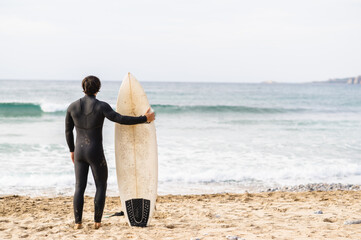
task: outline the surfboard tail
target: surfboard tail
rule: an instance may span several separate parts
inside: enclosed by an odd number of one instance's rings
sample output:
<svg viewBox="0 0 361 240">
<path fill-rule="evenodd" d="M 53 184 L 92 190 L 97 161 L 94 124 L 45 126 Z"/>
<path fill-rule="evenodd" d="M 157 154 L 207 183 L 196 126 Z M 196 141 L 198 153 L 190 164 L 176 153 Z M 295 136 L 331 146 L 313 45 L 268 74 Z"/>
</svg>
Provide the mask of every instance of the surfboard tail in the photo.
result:
<svg viewBox="0 0 361 240">
<path fill-rule="evenodd" d="M 131 226 L 144 227 L 146 227 L 149 219 L 150 208 L 151 204 L 150 200 L 141 198 L 134 198 L 136 199 L 132 199 L 125 201 L 126 209 L 129 222 Z"/>
</svg>

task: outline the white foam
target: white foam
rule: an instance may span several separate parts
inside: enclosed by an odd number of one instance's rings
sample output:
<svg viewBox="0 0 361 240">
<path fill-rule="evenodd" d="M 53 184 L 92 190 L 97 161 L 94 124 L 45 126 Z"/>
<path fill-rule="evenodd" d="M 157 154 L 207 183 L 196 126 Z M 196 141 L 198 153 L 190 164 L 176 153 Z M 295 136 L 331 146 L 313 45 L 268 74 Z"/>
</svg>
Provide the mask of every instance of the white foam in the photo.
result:
<svg viewBox="0 0 361 240">
<path fill-rule="evenodd" d="M 54 103 L 44 102 L 45 103 L 41 103 L 40 105 L 43 112 L 49 112 L 47 113 L 58 112 L 62 112 L 66 111 L 66 110 L 68 106 L 67 104 L 58 104 Z"/>
</svg>

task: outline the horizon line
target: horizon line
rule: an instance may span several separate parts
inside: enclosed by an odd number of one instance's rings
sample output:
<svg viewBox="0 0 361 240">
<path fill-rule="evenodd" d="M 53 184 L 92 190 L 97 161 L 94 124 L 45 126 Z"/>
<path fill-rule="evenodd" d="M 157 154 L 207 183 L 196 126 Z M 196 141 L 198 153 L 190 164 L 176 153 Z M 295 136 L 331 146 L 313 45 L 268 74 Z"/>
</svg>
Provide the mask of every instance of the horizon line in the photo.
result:
<svg viewBox="0 0 361 240">
<path fill-rule="evenodd" d="M 285 82 L 275 81 L 269 80 L 271 81 L 250 82 L 243 82 L 229 81 L 225 82 L 221 81 L 156 81 L 148 80 L 144 81 L 142 80 L 138 80 L 141 82 L 163 83 L 226 83 L 226 84 L 230 83 L 235 84 L 233 83 L 248 84 L 266 84 L 270 85 L 277 84 L 298 84 L 327 82 L 328 80 L 319 81 L 315 80 L 314 81 L 294 82 Z M 0 81 L 64 81 L 72 81 L 70 82 L 80 81 L 81 83 L 81 80 L 67 79 L 30 79 L 12 78 L 6 79 L 0 78 Z M 112 79 L 112 80 L 107 79 L 103 79 L 102 82 L 120 82 L 123 80 L 116 80 Z"/>
</svg>

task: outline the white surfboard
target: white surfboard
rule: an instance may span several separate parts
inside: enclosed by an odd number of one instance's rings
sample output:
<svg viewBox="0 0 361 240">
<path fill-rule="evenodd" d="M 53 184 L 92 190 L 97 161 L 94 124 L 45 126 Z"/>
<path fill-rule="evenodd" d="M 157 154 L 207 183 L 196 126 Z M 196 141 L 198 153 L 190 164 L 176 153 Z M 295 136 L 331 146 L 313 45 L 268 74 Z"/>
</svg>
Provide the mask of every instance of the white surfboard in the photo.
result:
<svg viewBox="0 0 361 240">
<path fill-rule="evenodd" d="M 156 133 L 154 122 L 147 124 L 127 125 L 115 124 L 115 146 L 116 168 L 118 184 L 122 208 L 130 226 L 137 226 L 144 227 L 148 225 L 153 214 L 157 195 L 158 173 L 158 159 Z M 117 112 L 123 115 L 134 116 L 139 116 L 144 115 L 150 106 L 146 95 L 141 85 L 132 74 L 128 73 L 124 78 L 119 90 L 116 109 Z"/>
</svg>

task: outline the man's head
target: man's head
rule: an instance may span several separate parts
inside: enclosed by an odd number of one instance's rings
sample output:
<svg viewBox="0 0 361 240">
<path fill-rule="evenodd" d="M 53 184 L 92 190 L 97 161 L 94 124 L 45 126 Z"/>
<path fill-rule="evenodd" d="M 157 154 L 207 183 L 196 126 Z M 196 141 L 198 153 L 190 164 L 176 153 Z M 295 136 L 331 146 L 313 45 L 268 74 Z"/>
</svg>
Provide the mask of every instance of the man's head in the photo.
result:
<svg viewBox="0 0 361 240">
<path fill-rule="evenodd" d="M 98 92 L 99 92 L 101 86 L 101 82 L 100 82 L 99 78 L 98 78 L 94 76 L 87 76 L 87 77 L 83 79 L 82 83 L 83 91 L 86 95 L 94 95 Z"/>
</svg>

